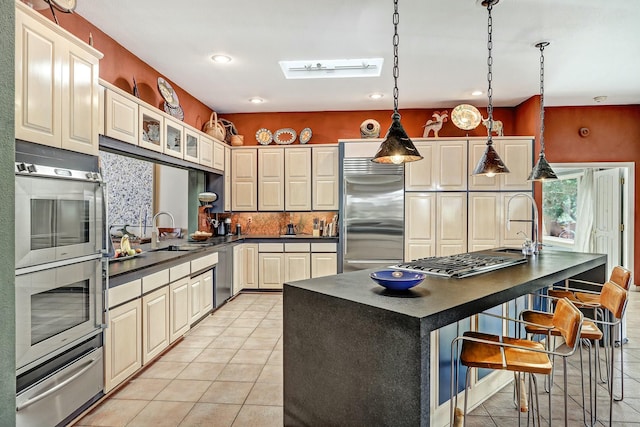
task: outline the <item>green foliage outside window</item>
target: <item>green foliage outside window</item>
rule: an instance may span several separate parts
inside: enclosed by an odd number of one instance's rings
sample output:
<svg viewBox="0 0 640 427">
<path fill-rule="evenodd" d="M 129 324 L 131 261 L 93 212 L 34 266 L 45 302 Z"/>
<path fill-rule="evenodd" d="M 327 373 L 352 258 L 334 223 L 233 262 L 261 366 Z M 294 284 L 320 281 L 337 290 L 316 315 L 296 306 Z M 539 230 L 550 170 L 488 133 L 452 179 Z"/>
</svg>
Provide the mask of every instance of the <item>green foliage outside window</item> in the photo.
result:
<svg viewBox="0 0 640 427">
<path fill-rule="evenodd" d="M 546 181 L 543 184 L 543 217 L 546 235 L 553 236 L 563 237 L 572 239 L 574 234 L 576 218 L 577 202 L 577 190 L 578 178 Z"/>
</svg>

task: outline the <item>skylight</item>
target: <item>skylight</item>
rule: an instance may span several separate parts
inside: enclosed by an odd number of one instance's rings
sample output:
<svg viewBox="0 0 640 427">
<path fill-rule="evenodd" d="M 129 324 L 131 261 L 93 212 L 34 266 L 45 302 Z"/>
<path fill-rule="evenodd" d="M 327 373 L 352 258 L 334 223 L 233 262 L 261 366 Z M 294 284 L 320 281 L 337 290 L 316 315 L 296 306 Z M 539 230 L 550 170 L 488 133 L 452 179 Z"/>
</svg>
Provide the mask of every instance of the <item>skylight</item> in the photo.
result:
<svg viewBox="0 0 640 427">
<path fill-rule="evenodd" d="M 383 63 L 383 58 L 365 58 L 362 59 L 313 60 L 279 61 L 279 64 L 284 74 L 287 79 L 341 78 L 374 77 L 380 76 Z"/>
</svg>

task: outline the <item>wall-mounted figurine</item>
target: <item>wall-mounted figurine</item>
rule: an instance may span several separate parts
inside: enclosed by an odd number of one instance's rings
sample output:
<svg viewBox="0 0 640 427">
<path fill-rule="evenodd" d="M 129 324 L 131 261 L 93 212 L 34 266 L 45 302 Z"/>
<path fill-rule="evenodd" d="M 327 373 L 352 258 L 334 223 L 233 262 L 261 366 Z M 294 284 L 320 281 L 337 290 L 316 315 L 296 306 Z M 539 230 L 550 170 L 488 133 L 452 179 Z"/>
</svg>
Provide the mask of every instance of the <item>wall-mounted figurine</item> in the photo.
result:
<svg viewBox="0 0 640 427">
<path fill-rule="evenodd" d="M 443 123 L 447 121 L 448 115 L 448 111 L 444 110 L 441 114 L 439 111 L 435 111 L 432 115 L 432 119 L 428 120 L 424 126 L 424 131 L 423 136 L 424 138 L 428 137 L 431 130 L 434 132 L 434 137 L 438 138 L 438 132 L 442 129 Z"/>
<path fill-rule="evenodd" d="M 497 136 L 504 136 L 503 131 L 503 122 L 499 120 L 493 120 L 492 131 L 493 132 L 497 133 Z M 483 116 L 482 119 L 482 123 L 487 129 L 488 131 L 489 127 L 489 121 L 487 117 L 486 120 Z"/>
</svg>

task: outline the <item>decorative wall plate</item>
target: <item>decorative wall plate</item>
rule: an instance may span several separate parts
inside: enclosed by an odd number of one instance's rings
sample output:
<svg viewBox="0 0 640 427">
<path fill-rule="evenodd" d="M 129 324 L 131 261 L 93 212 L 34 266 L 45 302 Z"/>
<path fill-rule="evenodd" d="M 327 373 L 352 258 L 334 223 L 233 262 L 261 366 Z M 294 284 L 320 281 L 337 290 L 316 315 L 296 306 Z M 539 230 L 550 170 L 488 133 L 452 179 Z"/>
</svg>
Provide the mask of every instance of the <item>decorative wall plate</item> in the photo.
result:
<svg viewBox="0 0 640 427">
<path fill-rule="evenodd" d="M 373 119 L 367 119 L 362 122 L 360 126 L 361 138 L 378 138 L 380 134 L 380 123 Z"/>
<path fill-rule="evenodd" d="M 159 92 L 167 104 L 175 108 L 179 107 L 179 100 L 177 95 L 172 87 L 166 80 L 159 76 L 157 82 Z"/>
<path fill-rule="evenodd" d="M 180 105 L 176 107 L 172 107 L 171 105 L 166 102 L 164 104 L 164 111 L 174 117 L 180 120 L 184 120 L 184 112 Z"/>
<path fill-rule="evenodd" d="M 460 104 L 453 109 L 451 115 L 452 122 L 456 125 L 455 126 L 463 130 L 471 130 L 476 128 L 480 123 L 482 119 L 481 114 L 476 107 L 468 104 Z"/>
<path fill-rule="evenodd" d="M 272 132 L 265 128 L 260 128 L 256 133 L 256 139 L 259 144 L 264 145 L 268 145 L 272 142 L 273 138 Z"/>
<path fill-rule="evenodd" d="M 309 128 L 305 128 L 300 132 L 299 137 L 300 144 L 306 144 L 311 138 L 312 134 L 312 130 Z"/>
<path fill-rule="evenodd" d="M 293 143 L 297 139 L 297 134 L 295 130 L 290 128 L 284 128 L 276 131 L 273 137 L 274 141 L 278 144 L 284 145 Z"/>
</svg>

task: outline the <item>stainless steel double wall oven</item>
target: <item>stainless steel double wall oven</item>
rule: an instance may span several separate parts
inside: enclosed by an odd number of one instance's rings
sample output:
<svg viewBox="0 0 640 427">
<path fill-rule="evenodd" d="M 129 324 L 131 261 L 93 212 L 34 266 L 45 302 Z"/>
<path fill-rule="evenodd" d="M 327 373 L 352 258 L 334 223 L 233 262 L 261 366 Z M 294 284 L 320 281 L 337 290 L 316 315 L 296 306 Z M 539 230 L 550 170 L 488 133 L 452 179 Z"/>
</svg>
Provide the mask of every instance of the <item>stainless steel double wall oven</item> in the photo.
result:
<svg viewBox="0 0 640 427">
<path fill-rule="evenodd" d="M 53 156 L 25 155 L 17 151 L 15 170 L 15 247 L 16 335 L 17 425 L 22 426 L 43 426 L 64 423 L 80 408 L 102 395 L 103 383 L 102 335 L 106 283 L 105 234 L 105 192 L 96 157 L 79 157 L 73 162 L 67 158 L 75 153 L 52 151 Z M 84 170 L 73 169 L 65 166 L 72 163 L 82 165 Z"/>
</svg>

